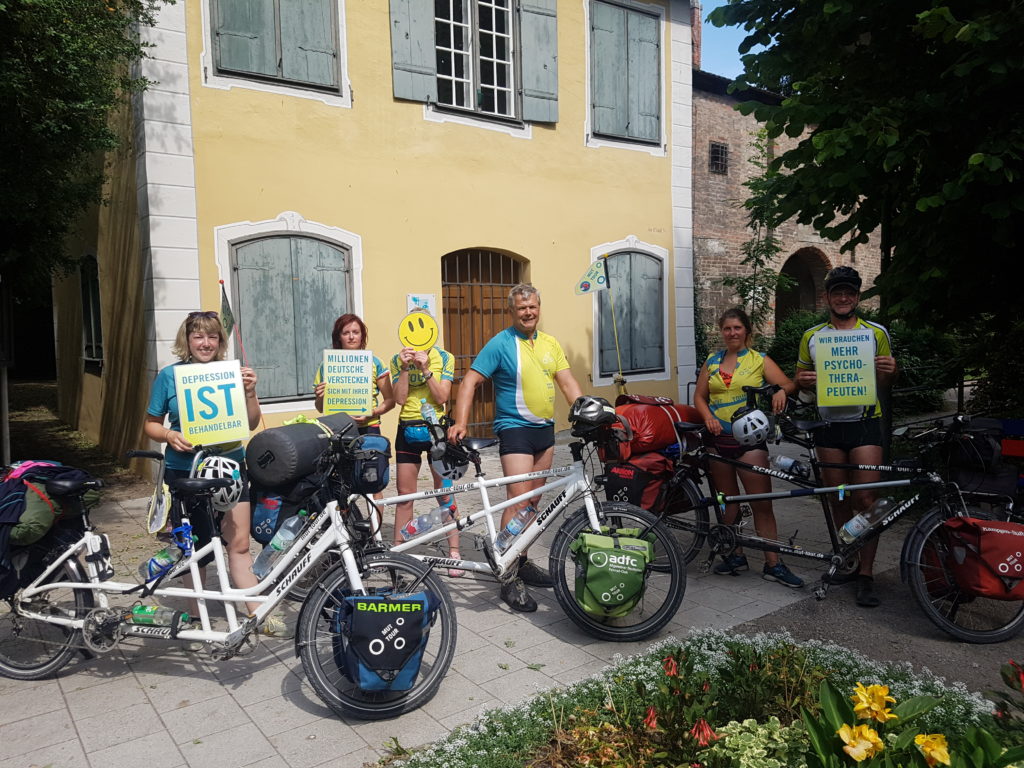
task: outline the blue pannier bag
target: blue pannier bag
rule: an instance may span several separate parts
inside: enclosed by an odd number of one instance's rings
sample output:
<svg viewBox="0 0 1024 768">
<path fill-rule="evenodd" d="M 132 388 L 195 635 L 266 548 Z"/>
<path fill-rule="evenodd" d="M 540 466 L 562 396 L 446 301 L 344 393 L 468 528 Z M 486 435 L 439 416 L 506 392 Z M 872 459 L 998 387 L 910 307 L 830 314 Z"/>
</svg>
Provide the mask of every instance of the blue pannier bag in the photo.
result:
<svg viewBox="0 0 1024 768">
<path fill-rule="evenodd" d="M 438 601 L 430 591 L 422 591 L 399 596 L 385 593 L 366 596 L 341 594 L 332 624 L 335 662 L 346 677 L 363 691 L 404 691 L 413 688 L 419 672 L 431 625 L 435 618 Z"/>
<path fill-rule="evenodd" d="M 348 466 L 344 468 L 343 473 L 353 493 L 362 494 L 374 494 L 382 491 L 389 484 L 389 460 L 391 456 L 391 447 L 389 439 L 380 435 L 366 434 L 353 439 L 347 448 Z"/>
</svg>

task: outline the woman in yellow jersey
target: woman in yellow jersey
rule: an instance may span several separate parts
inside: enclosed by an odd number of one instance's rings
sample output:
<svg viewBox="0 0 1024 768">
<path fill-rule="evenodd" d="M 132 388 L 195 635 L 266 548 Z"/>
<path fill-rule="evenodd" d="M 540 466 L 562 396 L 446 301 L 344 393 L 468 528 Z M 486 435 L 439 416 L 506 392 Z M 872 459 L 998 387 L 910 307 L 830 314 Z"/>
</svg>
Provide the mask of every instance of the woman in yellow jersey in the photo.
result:
<svg viewBox="0 0 1024 768">
<path fill-rule="evenodd" d="M 370 414 L 363 416 L 354 416 L 353 420 L 357 423 L 360 434 L 380 434 L 380 416 L 393 409 L 396 401 L 393 392 L 389 373 L 379 358 L 373 356 L 373 398 L 374 408 Z M 361 318 L 354 314 L 344 314 L 336 320 L 332 333 L 332 345 L 333 349 L 365 350 L 368 339 L 368 330 Z M 318 411 L 323 413 L 325 386 L 321 364 L 315 376 L 314 383 L 315 404 Z"/>
<path fill-rule="evenodd" d="M 718 322 L 725 348 L 711 354 L 700 370 L 693 403 L 704 419 L 705 426 L 714 437 L 714 451 L 723 456 L 761 467 L 768 467 L 768 451 L 765 443 L 749 446 L 742 445 L 733 437 L 731 421 L 733 414 L 747 403 L 743 386 L 759 387 L 769 382 L 783 388 L 773 396 L 772 407 L 776 414 L 785 408 L 786 394 L 795 392 L 795 385 L 771 359 L 750 347 L 752 328 L 749 318 L 743 309 L 737 307 L 724 311 Z M 725 463 L 712 461 L 710 467 L 713 480 L 719 491 L 727 495 L 738 495 L 740 479 L 747 494 L 770 493 L 771 482 L 769 477 L 737 469 Z M 775 552 L 765 552 L 763 579 L 773 580 L 792 588 L 803 587 L 803 581 L 789 570 Z M 760 537 L 777 539 L 777 528 L 771 500 L 751 502 L 756 532 Z M 740 549 L 736 549 L 713 569 L 716 574 L 725 575 L 748 569 L 747 559 Z M 725 511 L 725 523 L 733 524 L 738 514 L 738 504 L 728 504 Z"/>
</svg>

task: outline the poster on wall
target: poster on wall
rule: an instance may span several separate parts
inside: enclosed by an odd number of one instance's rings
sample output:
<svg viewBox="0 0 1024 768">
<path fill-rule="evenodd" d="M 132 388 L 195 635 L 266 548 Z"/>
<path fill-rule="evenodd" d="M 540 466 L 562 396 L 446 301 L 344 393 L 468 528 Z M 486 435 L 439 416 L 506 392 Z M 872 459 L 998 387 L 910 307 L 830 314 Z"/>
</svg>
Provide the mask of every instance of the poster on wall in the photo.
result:
<svg viewBox="0 0 1024 768">
<path fill-rule="evenodd" d="M 361 416 L 371 414 L 374 408 L 373 395 L 373 365 L 372 352 L 368 350 L 349 350 L 325 349 L 323 357 L 323 379 L 325 386 L 323 407 L 325 414 L 344 413 L 353 416 Z"/>
<path fill-rule="evenodd" d="M 873 331 L 853 328 L 853 330 L 828 330 L 819 332 L 815 337 L 815 366 L 817 378 L 817 402 L 819 406 L 869 406 L 876 402 L 877 396 L 874 357 L 875 351 Z"/>
<path fill-rule="evenodd" d="M 407 313 L 418 312 L 425 312 L 436 318 L 437 317 L 436 306 L 436 294 L 431 294 L 412 293 L 414 294 L 407 294 Z"/>
<path fill-rule="evenodd" d="M 249 436 L 248 418 L 239 361 L 232 360 L 197 364 L 174 366 L 175 387 L 182 433 L 185 440 L 196 446 L 205 445 L 218 445 L 246 440 Z"/>
</svg>

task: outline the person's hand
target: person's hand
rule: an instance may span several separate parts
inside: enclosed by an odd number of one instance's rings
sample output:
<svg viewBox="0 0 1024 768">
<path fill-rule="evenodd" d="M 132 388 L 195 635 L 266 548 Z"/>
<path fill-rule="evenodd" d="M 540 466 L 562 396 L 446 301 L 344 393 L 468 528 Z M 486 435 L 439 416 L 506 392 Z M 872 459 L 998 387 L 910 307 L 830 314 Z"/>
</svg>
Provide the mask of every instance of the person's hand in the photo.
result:
<svg viewBox="0 0 1024 768">
<path fill-rule="evenodd" d="M 325 393 L 326 387 L 326 382 L 322 382 L 315 385 L 314 388 L 314 394 L 316 398 L 323 398 Z"/>
<path fill-rule="evenodd" d="M 367 414 L 365 415 L 355 415 L 351 416 L 352 420 L 360 427 L 366 426 L 366 424 L 372 419 L 372 414 Z"/>
<path fill-rule="evenodd" d="M 176 451 L 187 453 L 193 451 L 193 445 L 184 438 L 181 432 L 173 430 L 168 430 L 165 437 L 167 444 Z"/>
<path fill-rule="evenodd" d="M 785 391 L 780 389 L 772 397 L 772 411 L 776 414 L 783 412 L 785 410 L 787 402 L 787 395 Z"/>
<path fill-rule="evenodd" d="M 247 397 L 256 397 L 256 387 L 258 379 L 256 372 L 252 368 L 246 367 L 241 367 L 241 374 L 244 391 Z"/>
<path fill-rule="evenodd" d="M 705 419 L 704 423 L 706 428 L 712 435 L 717 436 L 722 433 L 722 426 L 718 419 L 713 417 Z"/>
<path fill-rule="evenodd" d="M 413 362 L 413 358 L 415 354 L 415 350 L 405 346 L 398 354 L 399 360 L 402 366 L 407 366 Z"/>
<path fill-rule="evenodd" d="M 457 444 L 464 438 L 467 432 L 467 428 L 466 424 L 456 423 L 449 428 L 447 435 L 448 440 L 450 443 Z"/>
<path fill-rule="evenodd" d="M 890 375 L 896 372 L 896 362 L 894 357 L 890 356 L 880 356 L 875 356 L 875 366 L 878 373 Z"/>
<path fill-rule="evenodd" d="M 816 386 L 816 372 L 812 370 L 798 370 L 794 379 L 798 386 L 805 389 L 814 389 Z"/>
<path fill-rule="evenodd" d="M 427 351 L 415 351 L 413 357 L 413 362 L 425 375 L 429 368 L 429 355 Z"/>
</svg>

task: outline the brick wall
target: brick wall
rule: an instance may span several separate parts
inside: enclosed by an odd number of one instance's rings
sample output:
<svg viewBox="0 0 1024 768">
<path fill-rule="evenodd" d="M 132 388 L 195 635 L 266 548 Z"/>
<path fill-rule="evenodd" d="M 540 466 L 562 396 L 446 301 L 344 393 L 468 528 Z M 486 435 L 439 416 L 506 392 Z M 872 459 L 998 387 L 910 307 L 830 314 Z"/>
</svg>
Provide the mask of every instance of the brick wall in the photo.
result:
<svg viewBox="0 0 1024 768">
<path fill-rule="evenodd" d="M 742 204 L 748 194 L 743 182 L 758 172 L 749 162 L 753 151 L 751 145 L 759 124 L 751 117 L 745 117 L 732 108 L 739 100 L 724 93 L 727 78 L 695 72 L 693 92 L 694 114 L 694 154 L 693 161 L 695 290 L 706 322 L 713 322 L 721 311 L 739 302 L 732 291 L 721 284 L 722 277 L 745 275 L 748 268 L 741 264 L 741 247 L 751 236 Z M 785 311 L 788 306 L 822 307 L 822 279 L 829 268 L 843 264 L 853 266 L 860 272 L 866 288 L 871 286 L 879 270 L 880 260 L 876 235 L 870 243 L 858 247 L 854 253 L 839 253 L 839 244 L 819 238 L 810 227 L 789 222 L 776 232 L 784 248 L 772 268 L 792 275 L 800 282 L 796 293 L 779 301 L 778 310 Z M 709 149 L 711 141 L 728 145 L 728 173 L 722 174 L 709 172 Z M 773 316 L 762 331 L 770 335 L 775 332 Z M 775 152 L 786 148 L 783 142 Z"/>
</svg>

